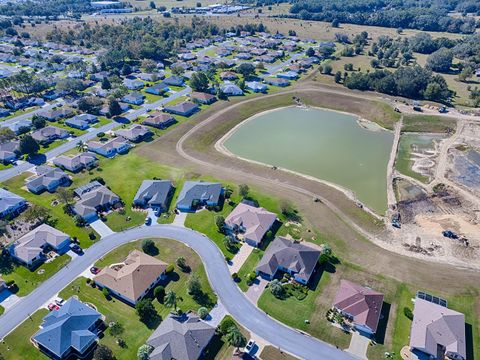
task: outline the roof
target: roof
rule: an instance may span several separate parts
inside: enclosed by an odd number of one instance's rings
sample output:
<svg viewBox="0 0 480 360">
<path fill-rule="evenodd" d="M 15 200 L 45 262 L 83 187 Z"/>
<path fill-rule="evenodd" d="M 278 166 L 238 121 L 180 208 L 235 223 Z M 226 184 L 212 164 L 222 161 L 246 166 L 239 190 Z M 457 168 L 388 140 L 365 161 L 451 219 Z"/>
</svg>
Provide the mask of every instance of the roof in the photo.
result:
<svg viewBox="0 0 480 360">
<path fill-rule="evenodd" d="M 2 188 L 0 188 L 0 213 L 2 213 L 9 209 L 18 205 L 18 204 L 26 201 L 24 198 L 16 194 Z"/>
<path fill-rule="evenodd" d="M 465 316 L 461 313 L 416 297 L 410 336 L 410 347 L 418 349 L 432 355 L 437 356 L 437 345 L 445 346 L 445 351 L 460 355 L 464 359 L 466 359 L 465 324 Z"/>
<path fill-rule="evenodd" d="M 13 255 L 27 263 L 34 259 L 42 251 L 42 247 L 47 244 L 56 248 L 68 239 L 70 236 L 46 224 L 42 224 L 14 242 L 13 247 Z"/>
<path fill-rule="evenodd" d="M 167 124 L 173 121 L 175 121 L 175 119 L 172 115 L 165 113 L 157 112 L 153 114 L 152 114 L 143 121 L 142 123 L 146 125 L 158 125 Z"/>
<path fill-rule="evenodd" d="M 127 257 L 123 264 L 117 264 L 114 266 L 103 268 L 98 275 L 94 276 L 94 281 L 110 289 L 135 302 L 165 271 L 167 264 L 157 259 L 138 250 L 133 250 Z"/>
<path fill-rule="evenodd" d="M 52 183 L 60 180 L 63 178 L 68 178 L 68 176 L 63 170 L 45 165 L 41 165 L 36 167 L 37 176 L 27 179 L 27 187 L 31 187 L 36 188 L 40 186 L 48 187 Z"/>
<path fill-rule="evenodd" d="M 190 96 L 192 99 L 196 99 L 204 101 L 209 101 L 217 98 L 214 95 L 202 92 L 192 92 Z"/>
<path fill-rule="evenodd" d="M 177 206 L 186 206 L 190 207 L 194 200 L 203 201 L 209 201 L 213 202 L 218 203 L 221 195 L 222 190 L 222 186 L 220 183 L 200 182 L 190 181 L 186 181 L 178 197 Z"/>
<path fill-rule="evenodd" d="M 229 226 L 242 226 L 245 230 L 245 238 L 260 242 L 266 233 L 271 227 L 276 220 L 277 216 L 273 213 L 268 211 L 264 208 L 251 206 L 244 203 L 239 203 L 233 211 L 229 214 L 225 220 L 225 223 Z"/>
<path fill-rule="evenodd" d="M 85 217 L 93 213 L 96 213 L 98 207 L 100 207 L 117 202 L 121 199 L 118 196 L 106 187 L 101 185 L 88 192 L 82 194 L 81 199 L 74 205 L 74 209 L 75 213 L 83 217 Z"/>
<path fill-rule="evenodd" d="M 118 130 L 116 133 L 117 136 L 120 136 L 128 140 L 135 140 L 144 137 L 149 134 L 151 134 L 150 130 L 144 126 L 138 124 L 134 124 L 128 128 Z"/>
<path fill-rule="evenodd" d="M 172 359 L 193 360 L 198 359 L 202 351 L 209 343 L 215 332 L 215 328 L 203 321 L 197 316 L 190 314 L 185 314 L 180 317 L 170 314 L 159 326 L 146 342 L 155 348 L 148 359 L 152 360 L 168 360 Z"/>
<path fill-rule="evenodd" d="M 14 156 L 16 157 L 16 153 L 19 149 L 19 141 L 10 141 L 0 144 L 0 160 L 3 160 L 8 158 Z"/>
<path fill-rule="evenodd" d="M 123 138 L 119 137 L 115 137 L 105 142 L 97 141 L 91 141 L 87 143 L 88 147 L 94 150 L 100 149 L 107 150 L 112 149 L 116 149 L 124 145 L 128 145 L 128 141 Z"/>
<path fill-rule="evenodd" d="M 73 169 L 80 165 L 84 165 L 89 163 L 92 161 L 97 160 L 97 158 L 94 154 L 89 152 L 81 153 L 73 156 L 69 156 L 63 155 L 59 156 L 53 160 L 53 163 L 58 166 L 62 166 L 68 169 Z"/>
<path fill-rule="evenodd" d="M 53 137 L 65 137 L 69 134 L 66 130 L 52 126 L 47 126 L 45 127 L 40 129 L 33 132 L 32 135 L 33 138 L 38 141 L 43 141 L 48 140 Z"/>
<path fill-rule="evenodd" d="M 51 312 L 44 317 L 42 327 L 33 337 L 33 340 L 54 354 L 60 357 L 72 347 L 81 354 L 97 339 L 97 335 L 89 330 L 101 317 L 100 313 L 72 297 L 58 310 Z"/>
<path fill-rule="evenodd" d="M 134 202 L 138 200 L 144 202 L 142 201 L 146 201 L 148 205 L 162 204 L 162 205 L 166 203 L 170 192 L 173 186 L 171 180 L 144 180 L 141 185 L 136 194 L 134 198 Z"/>
<path fill-rule="evenodd" d="M 333 306 L 338 309 L 353 316 L 354 322 L 358 325 L 366 325 L 374 332 L 376 331 L 382 308 L 384 296 L 383 294 L 366 287 L 361 286 L 347 280 L 341 280 L 339 289 L 334 300 Z"/>
<path fill-rule="evenodd" d="M 186 113 L 196 109 L 198 109 L 198 105 L 188 101 L 186 101 L 173 105 L 164 107 L 165 110 L 173 111 L 181 113 Z"/>
<path fill-rule="evenodd" d="M 276 272 L 279 266 L 290 270 L 297 274 L 297 276 L 308 281 L 314 270 L 321 253 L 321 251 L 312 247 L 280 237 L 276 237 L 266 250 L 256 269 L 258 271 L 273 276 Z"/>
</svg>

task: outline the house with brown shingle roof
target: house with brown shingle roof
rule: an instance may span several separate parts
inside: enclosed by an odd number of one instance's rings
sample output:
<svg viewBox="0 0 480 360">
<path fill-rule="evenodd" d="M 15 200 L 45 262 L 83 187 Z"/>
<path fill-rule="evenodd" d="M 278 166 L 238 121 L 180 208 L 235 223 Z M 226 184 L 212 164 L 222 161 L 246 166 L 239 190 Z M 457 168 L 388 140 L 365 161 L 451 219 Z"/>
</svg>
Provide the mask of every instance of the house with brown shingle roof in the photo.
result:
<svg viewBox="0 0 480 360">
<path fill-rule="evenodd" d="M 333 303 L 333 307 L 344 315 L 352 320 L 355 327 L 358 331 L 372 335 L 376 332 L 381 313 L 384 296 L 383 294 L 366 287 L 364 287 L 350 281 L 342 279 Z"/>
<path fill-rule="evenodd" d="M 102 288 L 106 288 L 114 295 L 124 301 L 134 306 L 140 300 L 161 280 L 165 279 L 165 272 L 167 264 L 157 259 L 138 250 L 133 250 L 127 257 L 123 263 L 118 264 L 114 264 L 101 270 L 93 279 L 98 286 Z"/>
<path fill-rule="evenodd" d="M 166 113 L 160 112 L 155 112 L 145 119 L 142 123 L 144 125 L 150 126 L 161 129 L 164 129 L 176 123 L 177 122 L 175 118 L 171 115 Z"/>
</svg>

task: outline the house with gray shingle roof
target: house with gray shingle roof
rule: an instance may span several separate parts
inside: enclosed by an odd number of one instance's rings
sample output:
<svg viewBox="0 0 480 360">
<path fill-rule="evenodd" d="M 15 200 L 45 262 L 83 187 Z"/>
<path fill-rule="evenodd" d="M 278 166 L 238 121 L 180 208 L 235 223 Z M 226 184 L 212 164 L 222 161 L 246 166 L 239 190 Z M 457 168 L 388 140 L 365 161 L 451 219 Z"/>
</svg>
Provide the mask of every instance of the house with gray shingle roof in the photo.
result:
<svg viewBox="0 0 480 360">
<path fill-rule="evenodd" d="M 315 248 L 307 245 L 280 237 L 276 237 L 268 247 L 256 268 L 256 273 L 261 276 L 271 281 L 278 272 L 286 272 L 293 276 L 296 281 L 303 284 L 307 284 L 315 270 L 319 258 L 321 254 L 321 250 Z"/>
<path fill-rule="evenodd" d="M 95 346 L 102 323 L 102 315 L 98 312 L 89 306 L 72 297 L 66 301 L 64 305 L 58 310 L 53 311 L 44 317 L 40 330 L 35 333 L 31 339 L 36 346 L 50 358 L 55 359 L 65 359 L 70 357 L 74 358 L 81 357 L 86 354 Z"/>
<path fill-rule="evenodd" d="M 144 125 L 150 126 L 161 129 L 164 129 L 176 123 L 177 122 L 175 118 L 171 115 L 166 113 L 159 112 L 155 112 L 147 117 L 142 123 Z"/>
<path fill-rule="evenodd" d="M 92 141 L 88 142 L 87 147 L 88 145 L 88 150 L 103 156 L 106 157 L 113 157 L 118 154 L 122 154 L 128 152 L 131 146 L 126 140 L 120 137 L 116 137 L 104 142 L 100 141 Z"/>
<path fill-rule="evenodd" d="M 176 206 L 179 211 L 186 212 L 190 212 L 194 211 L 201 206 L 218 206 L 220 202 L 223 191 L 223 186 L 219 183 L 186 181 L 178 197 Z"/>
<path fill-rule="evenodd" d="M 191 360 L 197 360 L 201 355 L 203 351 L 215 334 L 215 328 L 203 321 L 198 316 L 191 314 L 184 314 L 181 316 L 177 316 L 170 314 L 159 326 L 146 342 L 151 346 L 155 348 L 149 356 L 149 360 L 168 360 L 172 359 Z"/>
<path fill-rule="evenodd" d="M 8 248 L 12 257 L 29 267 L 31 267 L 46 259 L 44 252 L 45 249 L 50 248 L 59 253 L 65 253 L 69 248 L 70 240 L 70 236 L 46 224 L 42 224 L 17 240 Z"/>
<path fill-rule="evenodd" d="M 54 141 L 58 139 L 64 139 L 68 137 L 69 135 L 68 131 L 65 130 L 57 127 L 52 126 L 48 126 L 37 130 L 32 133 L 32 137 L 38 142 L 42 144 L 47 144 Z"/>
<path fill-rule="evenodd" d="M 7 125 L 5 126 L 9 128 L 13 131 L 18 135 L 23 132 L 25 132 L 25 129 L 30 129 L 32 126 L 32 121 L 29 119 L 23 119 Z"/>
<path fill-rule="evenodd" d="M 54 192 L 59 186 L 68 186 L 71 180 L 69 176 L 62 170 L 58 168 L 54 168 L 46 165 L 36 166 L 36 175 L 31 177 L 26 180 L 26 188 L 33 193 L 38 194 L 44 191 Z"/>
<path fill-rule="evenodd" d="M 134 124 L 127 128 L 121 129 L 120 129 L 115 132 L 116 135 L 133 142 L 139 142 L 151 137 L 153 134 L 149 129 L 144 126 L 138 124 Z"/>
<path fill-rule="evenodd" d="M 199 106 L 196 104 L 192 102 L 188 101 L 185 101 L 180 103 L 172 105 L 166 106 L 164 107 L 164 111 L 168 113 L 170 113 L 182 116 L 188 117 L 192 115 L 199 110 Z"/>
<path fill-rule="evenodd" d="M 21 212 L 26 209 L 27 205 L 26 200 L 22 197 L 7 190 L 0 188 L 0 218 L 2 219 L 16 216 Z"/>
<path fill-rule="evenodd" d="M 17 159 L 17 154 L 19 150 L 19 141 L 10 141 L 0 144 L 0 161 L 4 163 L 5 164 L 13 162 Z"/>
<path fill-rule="evenodd" d="M 165 211 L 168 207 L 168 203 L 174 190 L 172 182 L 169 180 L 144 180 L 141 185 L 136 194 L 132 203 L 136 206 L 145 207 L 150 207 L 156 210 Z"/>
<path fill-rule="evenodd" d="M 98 162 L 97 157 L 92 153 L 88 152 L 84 152 L 73 156 L 69 156 L 63 155 L 59 156 L 53 160 L 53 164 L 61 168 L 61 169 L 65 169 L 72 172 L 77 172 L 85 168 L 90 169 L 96 166 Z"/>
<path fill-rule="evenodd" d="M 75 192 L 76 195 L 80 194 L 80 200 L 75 204 L 73 209 L 75 213 L 87 222 L 95 221 L 98 217 L 98 212 L 107 210 L 119 203 L 120 203 L 120 198 L 108 188 L 95 181 L 82 187 L 82 192 L 80 193 L 78 188 Z"/>
</svg>

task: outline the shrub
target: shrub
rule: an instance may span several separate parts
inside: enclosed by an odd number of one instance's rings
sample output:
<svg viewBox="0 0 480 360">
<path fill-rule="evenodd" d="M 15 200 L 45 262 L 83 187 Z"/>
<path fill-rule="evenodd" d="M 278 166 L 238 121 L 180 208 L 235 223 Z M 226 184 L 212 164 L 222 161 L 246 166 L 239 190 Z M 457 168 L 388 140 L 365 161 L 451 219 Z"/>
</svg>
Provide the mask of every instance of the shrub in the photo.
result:
<svg viewBox="0 0 480 360">
<path fill-rule="evenodd" d="M 163 303 L 163 300 L 165 296 L 165 288 L 162 286 L 160 285 L 154 288 L 154 295 L 157 300 L 161 303 Z"/>
<path fill-rule="evenodd" d="M 94 232 L 93 231 L 89 233 L 89 239 L 91 240 L 95 240 L 96 238 L 96 236 Z"/>
<path fill-rule="evenodd" d="M 218 328 L 218 332 L 219 330 L 220 334 L 225 335 L 231 327 L 236 327 L 236 323 L 235 322 L 231 317 L 228 316 L 224 318 L 224 319 L 220 324 Z"/>
<path fill-rule="evenodd" d="M 406 316 L 408 319 L 413 320 L 413 315 L 412 310 L 408 307 L 404 307 L 403 311 L 405 316 Z"/>
<path fill-rule="evenodd" d="M 169 274 L 173 272 L 174 270 L 174 266 L 173 264 L 169 264 L 166 269 L 165 271 L 167 275 L 168 274 Z"/>
<path fill-rule="evenodd" d="M 209 313 L 208 309 L 204 307 L 200 307 L 198 310 L 198 314 L 199 316 L 202 320 L 206 318 L 209 314 Z"/>
<path fill-rule="evenodd" d="M 140 346 L 137 352 L 137 356 L 138 360 L 148 360 L 150 354 L 154 349 L 153 347 L 147 344 L 143 344 L 145 345 Z"/>
<path fill-rule="evenodd" d="M 87 284 L 90 284 L 91 283 L 91 279 L 89 278 L 87 278 L 86 281 Z"/>
<path fill-rule="evenodd" d="M 102 291 L 103 294 L 107 300 L 110 298 L 110 294 L 108 289 L 107 288 L 103 288 Z"/>
</svg>

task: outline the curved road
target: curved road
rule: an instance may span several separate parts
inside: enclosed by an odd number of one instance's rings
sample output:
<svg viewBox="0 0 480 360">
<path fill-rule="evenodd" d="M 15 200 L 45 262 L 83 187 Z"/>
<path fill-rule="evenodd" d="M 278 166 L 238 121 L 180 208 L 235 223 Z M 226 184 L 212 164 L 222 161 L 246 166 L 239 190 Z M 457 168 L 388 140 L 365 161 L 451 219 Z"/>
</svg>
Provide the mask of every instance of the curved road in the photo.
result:
<svg viewBox="0 0 480 360">
<path fill-rule="evenodd" d="M 202 260 L 212 287 L 226 309 L 241 325 L 276 346 L 303 359 L 322 359 L 349 360 L 356 359 L 351 355 L 312 337 L 301 333 L 282 324 L 271 318 L 252 304 L 233 282 L 229 271 L 222 254 L 215 244 L 205 236 L 192 230 L 171 225 L 156 225 L 148 227 L 143 226 L 106 236 L 86 250 L 83 256 L 79 256 L 73 260 L 65 267 L 16 304 L 0 318 L 0 340 L 4 337 L 33 313 L 91 266 L 95 261 L 119 246 L 141 238 L 170 238 L 182 242 L 197 252 Z"/>
</svg>

